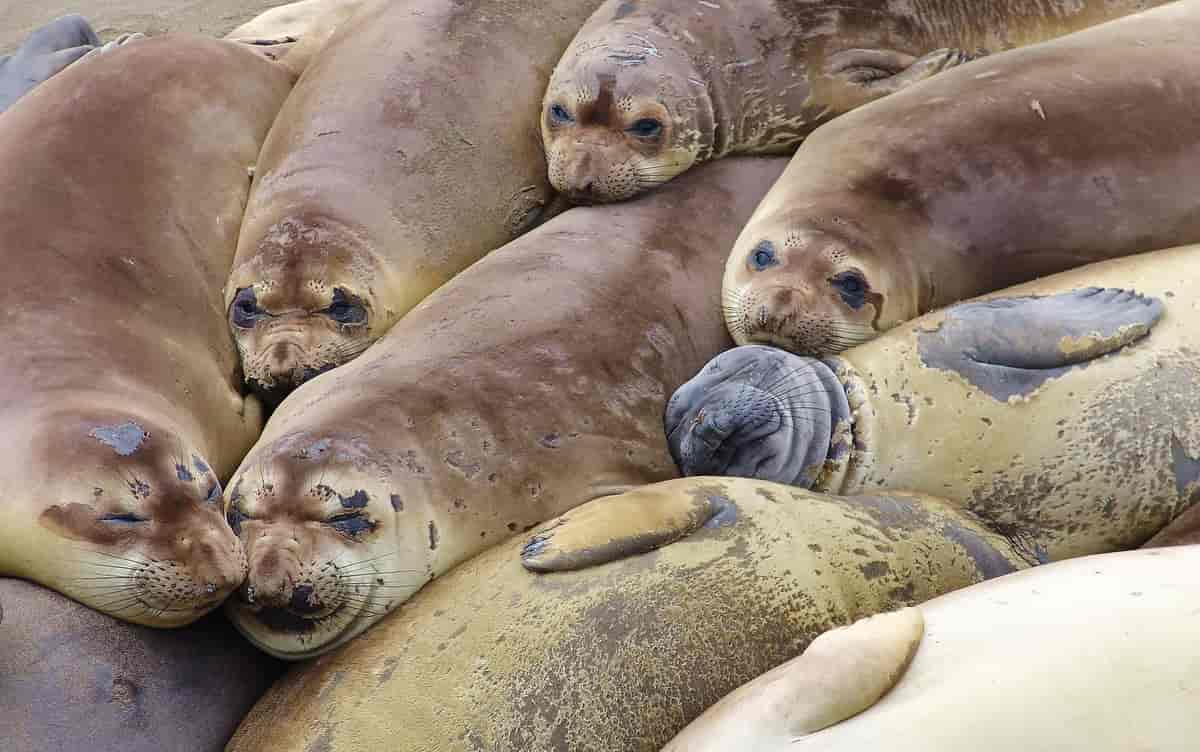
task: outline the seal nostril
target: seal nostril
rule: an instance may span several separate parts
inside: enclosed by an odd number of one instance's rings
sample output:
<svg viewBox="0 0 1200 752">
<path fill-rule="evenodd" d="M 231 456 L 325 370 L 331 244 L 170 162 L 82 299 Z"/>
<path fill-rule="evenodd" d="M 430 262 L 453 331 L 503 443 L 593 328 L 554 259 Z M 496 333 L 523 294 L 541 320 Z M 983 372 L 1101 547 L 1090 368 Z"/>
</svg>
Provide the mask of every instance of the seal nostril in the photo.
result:
<svg viewBox="0 0 1200 752">
<path fill-rule="evenodd" d="M 214 583 L 210 582 L 205 584 L 204 589 L 207 595 L 211 595 L 217 591 L 217 587 Z"/>
<path fill-rule="evenodd" d="M 293 591 L 289 604 L 289 608 L 294 612 L 305 614 L 309 614 L 319 611 L 320 607 L 316 605 L 312 602 L 312 597 L 314 593 L 314 588 L 309 584 L 296 585 Z"/>
</svg>

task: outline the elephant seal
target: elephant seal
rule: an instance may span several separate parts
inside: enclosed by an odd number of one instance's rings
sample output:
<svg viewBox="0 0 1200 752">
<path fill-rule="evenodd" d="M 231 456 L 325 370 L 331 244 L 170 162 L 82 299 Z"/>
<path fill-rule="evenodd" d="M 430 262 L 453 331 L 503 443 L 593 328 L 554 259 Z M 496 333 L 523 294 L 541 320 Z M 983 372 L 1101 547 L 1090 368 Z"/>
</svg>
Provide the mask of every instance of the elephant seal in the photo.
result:
<svg viewBox="0 0 1200 752">
<path fill-rule="evenodd" d="M 269 58 L 278 60 L 298 77 L 303 74 L 313 57 L 323 48 L 335 31 L 363 5 L 364 0 L 301 0 L 293 3 L 268 9 L 258 16 L 235 29 L 224 37 L 229 40 L 253 45 Z"/>
<path fill-rule="evenodd" d="M 86 20 L 81 16 L 73 14 L 61 17 L 35 30 L 17 49 L 12 55 L 0 57 L 0 112 L 4 111 L 33 88 L 55 75 L 93 50 L 102 46 L 100 40 Z"/>
<path fill-rule="evenodd" d="M 0 180 L 10 187 L 0 201 L 0 252 L 7 261 L 0 332 L 7 356 L 0 365 L 0 422 L 6 427 L 0 474 L 5 489 L 4 524 L 0 526 L 0 574 L 30 579 L 122 619 L 162 628 L 191 622 L 218 605 L 245 577 L 245 552 L 221 515 L 221 487 L 262 429 L 262 411 L 256 399 L 240 395 L 236 353 L 224 322 L 220 290 L 230 267 L 249 181 L 246 172 L 292 84 L 291 76 L 241 45 L 200 37 L 164 34 L 69 68 L 35 89 L 0 117 Z"/>
<path fill-rule="evenodd" d="M 1193 647 L 1200 621 L 1199 545 L 1174 549 L 1112 553 L 1052 564 L 973 585 L 908 609 L 874 617 L 819 636 L 805 653 L 738 689 L 691 724 L 662 752 L 714 752 L 735 749 L 751 752 L 855 752 L 876 748 L 902 752 L 996 752 L 1023 749 L 1123 752 L 1138 749 L 1177 752 L 1193 749 L 1200 730 L 1195 698 L 1200 691 L 1200 655 Z M 876 702 L 867 695 L 881 685 L 887 693 Z M 896 659 L 913 652 L 907 668 Z"/>
<path fill-rule="evenodd" d="M 540 99 L 554 62 L 599 0 L 557 2 L 552 13 L 539 3 L 505 2 L 483 5 L 427 0 L 400 3 L 372 0 L 339 29 L 308 68 L 279 115 L 260 156 L 225 300 L 231 330 L 238 344 L 247 383 L 274 405 L 303 380 L 352 360 L 419 301 L 472 262 L 536 224 L 551 195 L 537 134 Z"/>
<path fill-rule="evenodd" d="M 1200 3 L 1186 0 L 1117 20 L 1056 40 L 980 59 L 850 113 L 812 133 L 739 236 L 726 268 L 723 305 L 729 329 L 737 344 L 772 344 L 802 355 L 835 354 L 916 316 L 954 302 L 1095 261 L 1200 241 L 1200 218 L 1189 195 L 1200 188 L 1200 173 L 1190 168 L 1200 153 Z"/>
<path fill-rule="evenodd" d="M 955 66 L 975 56 L 1049 39 L 1160 4 L 1166 0 L 1010 0 L 988 11 L 960 0 L 934 0 L 917 5 L 879 0 L 744 0 L 719 3 L 688 0 L 608 0 L 588 19 L 555 69 L 545 94 L 541 127 L 551 184 L 577 203 L 622 201 L 669 180 L 695 164 L 737 153 L 789 154 L 813 129 L 842 113 Z"/>
<path fill-rule="evenodd" d="M 259 647 L 281 658 L 298 659 L 314 656 L 354 637 L 433 578 L 491 545 L 597 496 L 672 477 L 676 472 L 661 432 L 661 408 L 670 393 L 707 359 L 731 345 L 716 307 L 723 239 L 732 237 L 784 166 L 785 159 L 747 158 L 724 161 L 640 202 L 571 210 L 472 265 L 407 315 L 368 354 L 301 387 L 280 406 L 227 488 L 227 517 L 247 548 L 249 571 L 245 587 L 227 606 L 235 625 Z"/>
<path fill-rule="evenodd" d="M 0 578 L 0 598 L 10 606 L 0 635 L 0 726 L 5 752 L 112 752 L 220 752 L 246 713 L 280 674 L 283 665 L 244 642 L 219 611 L 177 630 L 157 630 L 120 622 L 39 586 L 19 580 Z"/>
<path fill-rule="evenodd" d="M 522 537 L 494 547 L 434 581 L 396 613 L 341 649 L 291 671 L 252 709 L 231 741 L 228 752 L 372 751 L 403 749 L 412 752 L 567 752 L 571 750 L 654 751 L 730 690 L 799 653 L 819 633 L 870 614 L 902 607 L 1028 566 L 1009 543 L 950 505 L 929 497 L 900 494 L 842 499 L 766 482 L 727 478 L 672 479 L 587 504 L 546 525 L 538 537 L 555 546 L 574 530 L 583 534 L 664 508 L 695 517 L 691 534 L 648 555 L 629 557 L 598 567 L 536 575 L 521 566 Z"/>
<path fill-rule="evenodd" d="M 1191 314 L 1200 301 L 1200 279 L 1180 272 L 1200 264 L 1199 245 L 1148 253 L 1073 270 L 934 312 L 901 326 L 872 341 L 825 360 L 797 356 L 772 347 L 748 345 L 722 353 L 672 396 L 663 420 L 672 452 L 684 475 L 736 475 L 782 481 L 830 493 L 859 494 L 887 488 L 934 493 L 957 502 L 999 530 L 1024 541 L 1041 558 L 1055 559 L 1139 546 L 1200 499 L 1200 345 Z"/>
</svg>

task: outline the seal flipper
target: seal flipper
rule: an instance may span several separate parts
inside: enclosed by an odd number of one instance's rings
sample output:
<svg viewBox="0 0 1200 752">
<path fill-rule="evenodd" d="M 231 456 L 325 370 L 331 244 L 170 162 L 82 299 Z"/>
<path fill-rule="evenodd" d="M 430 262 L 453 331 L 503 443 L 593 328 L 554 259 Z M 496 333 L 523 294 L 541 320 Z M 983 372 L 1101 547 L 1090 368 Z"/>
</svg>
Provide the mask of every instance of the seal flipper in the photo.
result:
<svg viewBox="0 0 1200 752">
<path fill-rule="evenodd" d="M 974 59 L 970 54 L 956 48 L 941 48 L 917 57 L 893 50 L 861 49 L 845 49 L 830 55 L 825 67 L 838 88 L 846 87 L 834 93 L 834 100 L 856 106 L 898 91 L 914 83 L 927 79 L 935 74 Z"/>
<path fill-rule="evenodd" d="M 1063 374 L 1070 369 L 1116 351 L 1147 335 L 1165 312 L 1162 302 L 1125 289 L 1091 287 L 1043 297 L 996 298 L 950 306 L 938 328 L 918 334 L 920 360 L 928 367 L 954 371 L 975 386 L 1002 402 L 1014 396 L 1027 396 L 1047 380 Z"/>
<path fill-rule="evenodd" d="M 602 564 L 653 550 L 677 540 L 710 523 L 723 521 L 735 514 L 733 503 L 721 494 L 720 478 L 713 478 L 712 488 L 696 485 L 694 494 L 680 494 L 661 489 L 655 484 L 618 495 L 594 500 L 551 521 L 534 533 L 523 549 L 521 555 L 523 567 L 535 572 L 572 571 Z"/>
</svg>

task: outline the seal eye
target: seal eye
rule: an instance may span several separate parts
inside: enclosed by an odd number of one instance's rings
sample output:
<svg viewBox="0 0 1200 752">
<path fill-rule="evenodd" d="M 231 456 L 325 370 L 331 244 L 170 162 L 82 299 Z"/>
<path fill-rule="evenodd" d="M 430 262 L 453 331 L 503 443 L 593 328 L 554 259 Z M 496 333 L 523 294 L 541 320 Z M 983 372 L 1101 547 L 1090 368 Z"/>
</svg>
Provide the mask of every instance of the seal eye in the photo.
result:
<svg viewBox="0 0 1200 752">
<path fill-rule="evenodd" d="M 870 288 L 864 277 L 858 271 L 845 271 L 836 275 L 829 280 L 847 305 L 856 310 L 864 306 L 866 294 Z"/>
<path fill-rule="evenodd" d="M 350 512 L 336 515 L 326 520 L 325 523 L 341 533 L 353 538 L 357 538 L 364 532 L 375 530 L 376 524 L 357 512 Z"/>
<path fill-rule="evenodd" d="M 367 315 L 364 307 L 355 296 L 348 294 L 340 288 L 334 288 L 333 303 L 323 312 L 341 325 L 356 325 L 365 322 Z"/>
<path fill-rule="evenodd" d="M 571 122 L 572 119 L 566 108 L 559 104 L 554 104 L 549 109 L 550 118 L 552 122 L 557 124 Z"/>
<path fill-rule="evenodd" d="M 118 514 L 108 514 L 99 519 L 103 522 L 125 524 L 135 524 L 149 521 L 148 518 L 144 518 L 132 513 L 122 513 Z"/>
<path fill-rule="evenodd" d="M 242 528 L 242 523 L 249 517 L 235 506 L 230 506 L 226 514 L 226 520 L 235 535 L 240 536 Z"/>
<path fill-rule="evenodd" d="M 234 325 L 242 329 L 249 329 L 254 327 L 258 319 L 264 312 L 258 306 L 253 288 L 243 288 L 238 290 L 230 310 L 230 317 Z"/>
<path fill-rule="evenodd" d="M 773 245 L 768 241 L 761 241 L 752 250 L 750 254 L 750 262 L 753 268 L 757 271 L 762 271 L 767 268 L 778 264 Z"/>
<path fill-rule="evenodd" d="M 628 130 L 634 135 L 643 138 L 652 138 L 658 136 L 662 129 L 662 125 L 659 120 L 652 118 L 643 118 L 634 122 Z"/>
</svg>

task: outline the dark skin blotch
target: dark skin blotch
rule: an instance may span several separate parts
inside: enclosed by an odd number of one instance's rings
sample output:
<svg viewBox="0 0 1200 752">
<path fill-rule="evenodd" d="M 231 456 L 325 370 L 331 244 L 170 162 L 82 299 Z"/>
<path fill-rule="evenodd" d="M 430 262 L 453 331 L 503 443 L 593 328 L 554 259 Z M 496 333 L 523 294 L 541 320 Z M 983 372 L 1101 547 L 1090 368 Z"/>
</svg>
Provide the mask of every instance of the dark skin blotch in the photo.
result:
<svg viewBox="0 0 1200 752">
<path fill-rule="evenodd" d="M 343 507 L 347 509 L 363 509 L 369 504 L 369 498 L 367 494 L 364 490 L 358 490 L 352 495 L 348 497 L 339 495 L 340 502 Z"/>
</svg>

